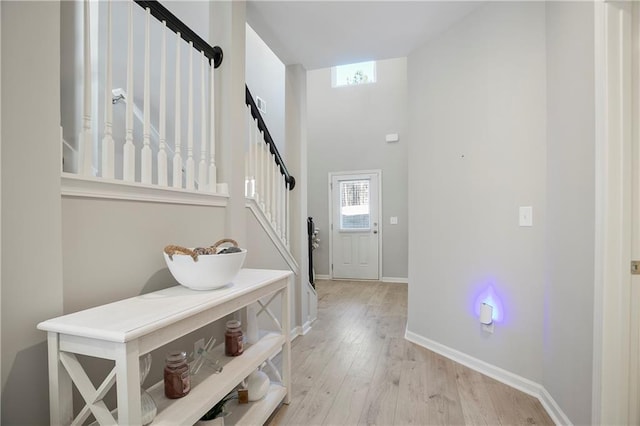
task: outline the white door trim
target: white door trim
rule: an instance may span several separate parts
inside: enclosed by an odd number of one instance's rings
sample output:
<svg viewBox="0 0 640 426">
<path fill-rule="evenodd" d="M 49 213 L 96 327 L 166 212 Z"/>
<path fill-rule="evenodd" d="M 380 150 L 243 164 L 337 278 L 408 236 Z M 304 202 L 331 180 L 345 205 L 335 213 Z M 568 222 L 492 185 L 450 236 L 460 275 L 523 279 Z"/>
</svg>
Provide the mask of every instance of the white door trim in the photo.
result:
<svg viewBox="0 0 640 426">
<path fill-rule="evenodd" d="M 631 45 L 632 55 L 631 78 L 631 111 L 629 115 L 632 129 L 630 139 L 630 185 L 629 228 L 627 232 L 631 240 L 630 249 L 630 260 L 640 260 L 640 223 L 638 219 L 640 215 L 640 158 L 640 97 L 639 93 L 640 85 L 640 56 L 638 52 L 640 45 L 640 9 L 636 3 L 632 1 L 631 8 Z M 636 425 L 640 424 L 640 328 L 640 275 L 631 275 L 629 285 L 630 314 L 629 321 L 629 366 L 628 375 L 629 379 L 628 396 L 628 423 Z M 631 266 L 627 265 L 627 274 Z"/>
<path fill-rule="evenodd" d="M 594 286 L 594 335 L 592 397 L 592 424 L 628 424 L 630 403 L 629 374 L 630 284 L 631 224 L 631 100 L 630 52 L 631 36 L 629 5 L 622 2 L 609 2 L 599 1 L 594 3 L 595 33 L 595 69 L 596 91 L 595 119 L 596 145 L 596 204 Z"/>
<path fill-rule="evenodd" d="M 378 194 L 379 192 L 378 203 L 379 234 L 378 241 L 378 275 L 379 279 L 382 279 L 382 267 L 383 227 L 382 202 L 383 193 L 382 186 L 382 169 L 374 169 L 372 170 L 361 170 L 334 172 L 329 172 L 328 177 L 328 195 L 329 217 L 329 278 L 333 280 L 333 268 L 331 268 L 331 263 L 333 260 L 333 234 L 332 229 L 333 225 L 333 202 L 331 185 L 334 177 L 339 176 L 365 174 L 375 174 L 378 178 Z"/>
</svg>

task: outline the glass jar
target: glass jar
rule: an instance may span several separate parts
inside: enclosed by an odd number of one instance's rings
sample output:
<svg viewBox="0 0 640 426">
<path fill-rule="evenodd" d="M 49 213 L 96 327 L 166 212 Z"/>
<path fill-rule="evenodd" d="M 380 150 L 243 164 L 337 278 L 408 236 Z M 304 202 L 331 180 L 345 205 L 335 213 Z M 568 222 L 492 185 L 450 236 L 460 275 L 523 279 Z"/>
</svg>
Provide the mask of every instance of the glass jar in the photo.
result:
<svg viewBox="0 0 640 426">
<path fill-rule="evenodd" d="M 189 369 L 186 352 L 177 351 L 179 352 L 170 352 L 166 358 L 166 364 L 164 370 L 164 384 L 166 397 L 170 399 L 175 399 L 183 397 L 189 393 L 191 385 L 190 380 Z"/>
<path fill-rule="evenodd" d="M 226 323 L 225 342 L 225 355 L 230 356 L 240 356 L 243 352 L 243 333 L 241 329 L 241 322 L 237 320 L 231 320 Z"/>
</svg>

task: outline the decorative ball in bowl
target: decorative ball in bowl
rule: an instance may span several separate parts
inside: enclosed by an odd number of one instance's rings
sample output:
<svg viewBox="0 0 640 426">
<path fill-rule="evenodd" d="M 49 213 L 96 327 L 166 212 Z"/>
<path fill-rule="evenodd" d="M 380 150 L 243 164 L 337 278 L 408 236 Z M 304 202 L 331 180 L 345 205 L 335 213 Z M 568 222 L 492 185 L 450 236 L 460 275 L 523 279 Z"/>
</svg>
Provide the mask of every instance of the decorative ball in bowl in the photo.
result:
<svg viewBox="0 0 640 426">
<path fill-rule="evenodd" d="M 194 290 L 211 290 L 226 286 L 236 277 L 244 262 L 248 250 L 239 248 L 233 239 L 222 239 L 212 246 L 203 248 L 189 248 L 173 245 L 166 246 L 163 253 L 167 265 L 174 278 L 182 285 Z M 232 244 L 232 247 L 221 247 L 225 244 Z"/>
</svg>

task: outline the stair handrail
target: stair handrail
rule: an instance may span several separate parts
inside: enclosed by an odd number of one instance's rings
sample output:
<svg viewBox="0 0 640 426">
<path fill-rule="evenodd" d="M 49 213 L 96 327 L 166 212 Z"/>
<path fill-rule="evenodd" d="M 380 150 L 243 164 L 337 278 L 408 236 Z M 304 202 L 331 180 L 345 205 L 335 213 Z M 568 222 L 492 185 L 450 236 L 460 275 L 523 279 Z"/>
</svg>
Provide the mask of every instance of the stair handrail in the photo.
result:
<svg viewBox="0 0 640 426">
<path fill-rule="evenodd" d="M 221 64 L 223 59 L 223 52 L 221 47 L 217 46 L 211 46 L 183 22 L 159 2 L 155 0 L 135 0 L 133 1 L 144 9 L 149 9 L 152 16 L 161 22 L 165 21 L 168 29 L 170 29 L 188 43 L 192 42 L 195 49 L 203 53 L 208 59 L 214 63 L 214 68 L 218 68 Z"/>
<path fill-rule="evenodd" d="M 262 131 L 264 136 L 264 141 L 269 147 L 270 153 L 274 156 L 276 164 L 278 165 L 281 173 L 284 176 L 288 189 L 291 190 L 295 187 L 295 179 L 289 172 L 272 138 L 264 121 L 249 89 L 245 83 L 246 93 L 246 97 L 245 101 L 246 105 L 250 107 L 252 117 L 257 121 L 257 125 L 260 131 Z"/>
</svg>

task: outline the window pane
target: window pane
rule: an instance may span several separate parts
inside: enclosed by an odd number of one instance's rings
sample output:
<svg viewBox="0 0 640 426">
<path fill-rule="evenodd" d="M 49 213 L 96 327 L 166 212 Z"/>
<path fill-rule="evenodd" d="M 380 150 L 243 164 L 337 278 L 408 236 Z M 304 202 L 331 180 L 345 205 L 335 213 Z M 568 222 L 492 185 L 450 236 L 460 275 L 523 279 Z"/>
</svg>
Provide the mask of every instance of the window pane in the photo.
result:
<svg viewBox="0 0 640 426">
<path fill-rule="evenodd" d="M 374 83 L 376 79 L 375 69 L 376 61 L 370 61 L 368 62 L 363 62 L 333 67 L 332 71 L 333 87 L 370 83 Z"/>
<path fill-rule="evenodd" d="M 370 229 L 370 197 L 369 180 L 353 180 L 349 181 L 340 181 L 340 230 L 366 230 Z"/>
</svg>

